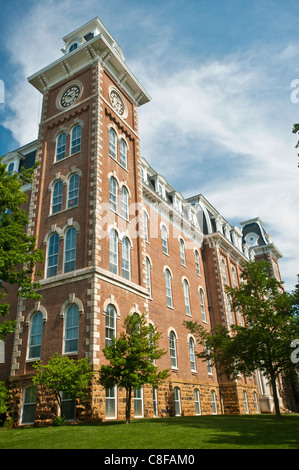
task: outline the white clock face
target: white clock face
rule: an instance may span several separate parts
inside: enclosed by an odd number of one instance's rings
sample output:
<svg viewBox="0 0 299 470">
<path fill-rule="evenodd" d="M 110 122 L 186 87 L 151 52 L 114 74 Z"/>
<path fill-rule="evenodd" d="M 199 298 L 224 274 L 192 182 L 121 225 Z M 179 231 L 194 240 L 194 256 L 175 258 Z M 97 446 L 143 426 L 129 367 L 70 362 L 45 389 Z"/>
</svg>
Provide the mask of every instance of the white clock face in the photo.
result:
<svg viewBox="0 0 299 470">
<path fill-rule="evenodd" d="M 111 104 L 114 109 L 117 113 L 120 116 L 125 119 L 127 116 L 127 109 L 124 100 L 116 89 L 111 87 L 109 95 Z"/>
<path fill-rule="evenodd" d="M 60 101 L 60 105 L 65 108 L 69 107 L 70 106 L 76 101 L 80 94 L 80 87 L 76 85 L 71 85 L 63 94 Z"/>
</svg>

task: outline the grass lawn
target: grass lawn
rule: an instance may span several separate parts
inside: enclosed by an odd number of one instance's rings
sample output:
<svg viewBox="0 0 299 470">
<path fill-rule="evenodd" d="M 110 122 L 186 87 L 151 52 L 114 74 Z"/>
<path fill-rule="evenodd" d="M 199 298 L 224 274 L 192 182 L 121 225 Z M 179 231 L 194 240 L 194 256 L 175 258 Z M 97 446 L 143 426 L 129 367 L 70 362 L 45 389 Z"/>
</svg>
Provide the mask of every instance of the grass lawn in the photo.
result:
<svg viewBox="0 0 299 470">
<path fill-rule="evenodd" d="M 123 422 L 116 421 L 96 424 L 40 428 L 32 428 L 5 430 L 0 427 L 0 449 L 299 449 L 299 415 L 284 415 L 279 419 L 272 415 L 212 416 L 179 417 L 155 419 L 133 420 L 128 426 Z"/>
</svg>

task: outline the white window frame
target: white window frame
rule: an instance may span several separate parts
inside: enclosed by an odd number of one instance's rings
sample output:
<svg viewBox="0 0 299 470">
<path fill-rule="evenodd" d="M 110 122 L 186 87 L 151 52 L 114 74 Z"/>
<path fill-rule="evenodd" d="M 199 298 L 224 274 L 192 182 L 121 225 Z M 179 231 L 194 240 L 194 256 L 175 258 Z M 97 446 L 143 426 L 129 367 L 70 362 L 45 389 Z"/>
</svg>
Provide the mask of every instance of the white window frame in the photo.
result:
<svg viewBox="0 0 299 470">
<path fill-rule="evenodd" d="M 173 308 L 173 304 L 172 287 L 172 278 L 170 270 L 167 267 L 165 270 L 165 279 L 166 295 L 166 299 L 167 307 Z"/>
<path fill-rule="evenodd" d="M 144 417 L 144 413 L 143 394 L 143 387 L 138 388 L 140 389 L 134 389 L 134 417 L 137 418 L 142 418 Z M 141 408 L 142 412 L 141 415 L 136 413 L 137 403 L 139 407 L 140 402 L 141 404 Z M 139 397 L 136 396 L 136 392 L 140 393 L 141 396 Z"/>
<path fill-rule="evenodd" d="M 174 386 L 174 412 L 175 416 L 181 416 L 181 403 L 180 388 L 176 386 L 175 388 Z"/>
<path fill-rule="evenodd" d="M 177 341 L 176 334 L 173 332 L 175 331 L 170 331 L 169 336 L 169 341 L 170 355 L 171 369 L 178 369 L 177 357 L 177 353 L 176 342 Z"/>
</svg>

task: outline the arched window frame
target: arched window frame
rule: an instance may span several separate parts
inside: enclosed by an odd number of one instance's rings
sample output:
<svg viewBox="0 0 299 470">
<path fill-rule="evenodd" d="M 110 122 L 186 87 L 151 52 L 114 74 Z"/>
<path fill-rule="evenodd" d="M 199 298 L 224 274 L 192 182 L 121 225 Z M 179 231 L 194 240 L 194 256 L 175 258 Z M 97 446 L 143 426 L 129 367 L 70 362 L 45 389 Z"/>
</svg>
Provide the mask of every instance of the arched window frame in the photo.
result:
<svg viewBox="0 0 299 470">
<path fill-rule="evenodd" d="M 57 136 L 56 141 L 55 161 L 57 162 L 65 158 L 66 156 L 66 132 L 62 132 Z"/>
<path fill-rule="evenodd" d="M 58 268 L 59 248 L 59 235 L 57 232 L 53 232 L 49 237 L 48 239 L 47 248 L 47 260 L 46 277 L 48 278 L 57 275 Z"/>
<path fill-rule="evenodd" d="M 115 228 L 112 228 L 109 233 L 109 271 L 115 274 L 118 275 L 118 247 L 119 237 L 117 232 Z"/>
<path fill-rule="evenodd" d="M 173 308 L 173 304 L 172 287 L 172 275 L 170 270 L 167 266 L 164 270 L 165 278 L 166 295 L 166 299 L 167 307 Z"/>
<path fill-rule="evenodd" d="M 121 137 L 120 144 L 120 162 L 121 166 L 127 169 L 127 157 L 128 147 L 126 141 L 122 138 Z"/>
<path fill-rule="evenodd" d="M 31 317 L 30 321 L 29 336 L 27 356 L 27 360 L 36 360 L 40 359 L 41 355 L 42 338 L 43 330 L 43 326 L 44 320 L 43 313 L 37 310 Z"/>
<path fill-rule="evenodd" d="M 168 255 L 168 230 L 166 226 L 167 225 L 161 224 L 161 230 L 162 248 L 162 253 Z"/>
<path fill-rule="evenodd" d="M 198 276 L 201 276 L 200 261 L 200 256 L 198 250 L 196 249 L 194 253 L 195 255 L 195 260 L 196 272 Z"/>
<path fill-rule="evenodd" d="M 206 313 L 205 304 L 205 295 L 203 290 L 202 287 L 199 287 L 199 292 L 200 304 L 202 320 L 203 322 L 207 323 Z"/>
<path fill-rule="evenodd" d="M 187 279 L 185 278 L 184 277 L 182 281 L 183 283 L 184 302 L 185 304 L 185 312 L 187 316 L 192 316 L 191 313 L 190 295 L 189 294 L 190 285 Z"/>
<path fill-rule="evenodd" d="M 169 333 L 169 341 L 170 355 L 171 369 L 178 369 L 177 356 L 177 346 L 176 348 L 177 339 L 176 334 L 172 329 Z"/>
<path fill-rule="evenodd" d="M 185 248 L 185 243 L 183 239 L 181 237 L 179 240 L 180 255 L 181 265 L 186 266 Z"/>
<path fill-rule="evenodd" d="M 79 318 L 80 314 L 79 309 L 77 303 L 72 303 L 67 306 L 65 311 L 64 318 L 64 327 L 63 350 L 63 354 L 77 354 L 79 345 Z"/>
<path fill-rule="evenodd" d="M 76 267 L 76 256 L 77 234 L 77 229 L 73 226 L 72 226 L 67 229 L 65 233 L 64 244 L 64 251 L 63 272 L 66 273 L 74 271 Z"/>
<path fill-rule="evenodd" d="M 111 210 L 117 213 L 118 209 L 118 184 L 116 178 L 115 178 L 112 176 L 111 175 L 109 182 L 109 206 Z"/>
<path fill-rule="evenodd" d="M 122 240 L 122 275 L 125 279 L 130 280 L 131 280 L 131 258 L 130 254 L 131 246 L 130 239 L 129 241 L 128 237 L 123 237 Z"/>
<path fill-rule="evenodd" d="M 129 220 L 129 194 L 128 190 L 125 185 L 122 185 L 121 190 L 121 216 L 125 218 L 127 220 Z"/>
<path fill-rule="evenodd" d="M 81 142 L 82 128 L 80 124 L 76 124 L 72 129 L 71 132 L 70 151 L 70 155 L 73 155 L 81 151 Z"/>
<path fill-rule="evenodd" d="M 78 206 L 79 198 L 79 180 L 80 178 L 78 173 L 74 173 L 69 177 L 68 184 L 68 188 L 67 207 L 70 208 Z"/>
<path fill-rule="evenodd" d="M 52 192 L 51 213 L 52 214 L 58 213 L 62 210 L 63 194 L 63 181 L 59 178 L 53 185 Z"/>
<path fill-rule="evenodd" d="M 111 345 L 111 343 L 112 337 L 116 337 L 116 328 L 117 312 L 116 307 L 112 304 L 110 303 L 106 306 L 105 311 L 105 345 L 107 346 Z"/>
<path fill-rule="evenodd" d="M 195 351 L 195 342 L 193 337 L 191 336 L 189 336 L 188 345 L 189 350 L 189 354 L 191 370 L 192 372 L 196 372 L 196 368 Z"/>
<path fill-rule="evenodd" d="M 112 127 L 110 127 L 109 132 L 109 156 L 110 156 L 115 160 L 117 160 L 117 134 L 114 128 Z"/>
</svg>

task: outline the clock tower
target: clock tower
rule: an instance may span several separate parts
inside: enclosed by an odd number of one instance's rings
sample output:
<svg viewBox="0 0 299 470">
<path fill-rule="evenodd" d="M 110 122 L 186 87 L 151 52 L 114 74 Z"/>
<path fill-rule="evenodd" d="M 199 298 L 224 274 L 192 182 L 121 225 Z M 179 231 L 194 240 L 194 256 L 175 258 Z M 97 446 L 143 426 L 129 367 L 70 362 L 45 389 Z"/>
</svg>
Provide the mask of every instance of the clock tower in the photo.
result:
<svg viewBox="0 0 299 470">
<path fill-rule="evenodd" d="M 62 57 L 28 78 L 29 82 L 44 95 L 36 158 L 40 165 L 33 180 L 30 203 L 28 231 L 36 236 L 38 248 L 44 249 L 45 259 L 40 280 L 42 300 L 37 303 L 22 299 L 18 308 L 18 332 L 15 336 L 10 377 L 15 386 L 24 389 L 31 382 L 34 371 L 32 364 L 39 359 L 46 363 L 55 352 L 69 355 L 76 359 L 87 357 L 95 371 L 99 368 L 103 358 L 102 350 L 111 334 L 118 335 L 125 316 L 131 312 L 145 313 L 148 304 L 142 222 L 140 225 L 138 209 L 142 203 L 141 159 L 138 126 L 138 107 L 148 102 L 150 97 L 128 68 L 121 48 L 99 20 L 97 17 L 65 37 Z M 97 419 L 105 412 L 98 405 L 104 392 L 97 384 L 91 390 L 90 402 L 84 413 Z M 31 337 L 32 319 L 41 313 L 39 327 L 43 340 L 39 348 L 27 347 Z M 38 421 L 38 398 L 35 419 Z M 42 409 L 41 414 L 45 415 L 49 410 Z"/>
</svg>

